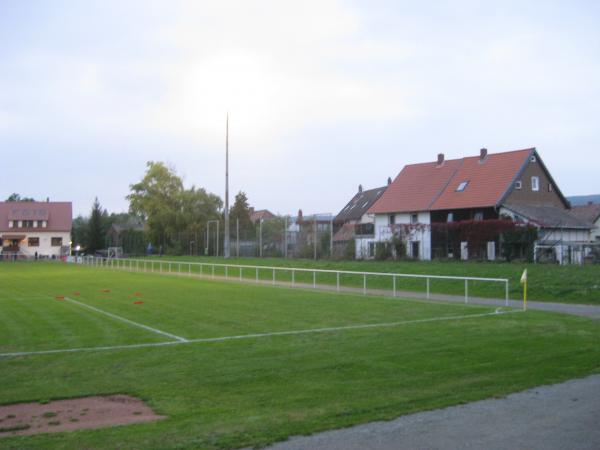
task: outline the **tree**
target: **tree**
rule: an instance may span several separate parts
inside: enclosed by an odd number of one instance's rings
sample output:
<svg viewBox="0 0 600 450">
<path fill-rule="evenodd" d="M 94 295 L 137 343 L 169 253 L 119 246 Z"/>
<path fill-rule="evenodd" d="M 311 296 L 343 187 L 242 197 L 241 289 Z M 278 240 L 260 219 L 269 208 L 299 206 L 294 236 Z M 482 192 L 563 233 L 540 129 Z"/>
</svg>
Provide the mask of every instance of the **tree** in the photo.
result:
<svg viewBox="0 0 600 450">
<path fill-rule="evenodd" d="M 105 234 L 103 223 L 107 215 L 106 211 L 102 209 L 97 197 L 96 197 L 92 207 L 90 218 L 88 222 L 87 235 L 87 247 L 86 249 L 88 253 L 94 253 L 98 250 L 104 248 Z"/>
<path fill-rule="evenodd" d="M 163 162 L 148 162 L 146 172 L 142 180 L 138 183 L 130 185 L 131 192 L 126 198 L 130 201 L 130 212 L 147 221 L 148 228 L 151 241 L 158 245 L 168 247 L 180 252 L 187 243 L 180 238 L 181 233 L 188 233 L 188 241 L 190 234 L 194 236 L 201 231 L 207 220 L 219 219 L 219 211 L 222 207 L 222 200 L 217 196 L 208 192 L 204 189 L 193 186 L 189 189 L 184 189 L 183 182 L 173 169 L 168 167 Z"/>
<path fill-rule="evenodd" d="M 71 235 L 72 235 L 73 246 L 75 247 L 79 245 L 84 248 L 87 248 L 88 241 L 87 238 L 89 223 L 89 218 L 80 215 L 73 219 Z"/>
<path fill-rule="evenodd" d="M 181 194 L 183 190 L 183 184 L 181 178 L 177 176 L 173 169 L 168 168 L 164 163 L 149 161 L 146 172 L 141 182 L 129 186 L 132 193 L 126 197 L 130 202 L 130 212 L 139 216 L 148 223 L 151 240 L 156 243 L 167 244 L 166 239 L 177 230 L 176 216 L 180 210 Z"/>
<path fill-rule="evenodd" d="M 21 197 L 20 194 L 16 193 L 12 193 L 6 200 L 8 202 L 32 202 L 36 201 L 32 198 L 28 197 Z"/>
<path fill-rule="evenodd" d="M 230 219 L 234 228 L 236 225 L 236 221 L 240 220 L 239 221 L 239 228 L 240 232 L 252 232 L 254 229 L 254 225 L 251 220 L 250 215 L 250 209 L 246 193 L 241 191 L 237 194 L 236 194 L 234 203 L 230 211 Z"/>
</svg>

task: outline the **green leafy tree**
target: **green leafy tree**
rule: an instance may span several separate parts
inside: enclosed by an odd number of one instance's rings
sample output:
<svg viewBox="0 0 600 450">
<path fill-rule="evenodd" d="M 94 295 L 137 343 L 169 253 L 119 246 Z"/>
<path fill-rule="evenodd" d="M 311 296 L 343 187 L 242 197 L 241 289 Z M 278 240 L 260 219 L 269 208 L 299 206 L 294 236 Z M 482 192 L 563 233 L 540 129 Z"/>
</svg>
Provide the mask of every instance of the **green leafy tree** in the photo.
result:
<svg viewBox="0 0 600 450">
<path fill-rule="evenodd" d="M 102 209 L 97 197 L 96 197 L 92 207 L 90 218 L 88 222 L 87 233 L 87 245 L 86 249 L 88 253 L 93 253 L 100 249 L 104 248 L 105 236 L 104 222 L 107 215 L 106 211 Z"/>
<path fill-rule="evenodd" d="M 240 233 L 254 232 L 254 225 L 251 220 L 250 215 L 250 209 L 247 196 L 242 190 L 235 197 L 234 203 L 230 210 L 230 218 L 233 229 L 235 229 L 237 221 L 239 220 L 239 227 Z"/>
<path fill-rule="evenodd" d="M 148 223 L 151 240 L 158 244 L 165 245 L 169 243 L 170 237 L 177 229 L 177 216 L 181 209 L 181 194 L 183 190 L 183 184 L 181 178 L 177 176 L 174 170 L 169 168 L 164 163 L 149 161 L 146 172 L 141 182 L 129 186 L 132 193 L 126 196 L 130 203 L 130 212 L 139 216 Z"/>
<path fill-rule="evenodd" d="M 181 252 L 189 241 L 189 236 L 194 236 L 202 231 L 206 225 L 206 221 L 220 218 L 221 199 L 217 196 L 208 192 L 204 189 L 193 186 L 189 189 L 185 189 L 181 178 L 175 173 L 174 169 L 167 167 L 163 162 L 148 162 L 146 172 L 142 180 L 138 183 L 130 185 L 131 192 L 127 197 L 130 203 L 130 212 L 147 221 L 150 239 L 155 244 L 170 248 L 177 252 Z M 188 236 L 187 242 L 182 236 Z"/>
<path fill-rule="evenodd" d="M 71 235 L 72 235 L 73 247 L 76 247 L 78 245 L 86 249 L 88 242 L 87 237 L 89 222 L 89 218 L 80 215 L 73 219 Z"/>
<path fill-rule="evenodd" d="M 12 193 L 7 199 L 6 201 L 9 202 L 32 202 L 36 201 L 32 198 L 28 197 L 21 197 L 20 194 L 16 193 Z"/>
</svg>

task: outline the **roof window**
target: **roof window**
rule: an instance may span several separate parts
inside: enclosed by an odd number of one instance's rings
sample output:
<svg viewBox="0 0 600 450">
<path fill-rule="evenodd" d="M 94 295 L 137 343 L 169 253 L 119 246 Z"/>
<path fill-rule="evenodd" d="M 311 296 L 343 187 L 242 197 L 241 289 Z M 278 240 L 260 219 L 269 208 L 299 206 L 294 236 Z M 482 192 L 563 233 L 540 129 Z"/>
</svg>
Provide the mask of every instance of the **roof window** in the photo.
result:
<svg viewBox="0 0 600 450">
<path fill-rule="evenodd" d="M 467 186 L 469 182 L 470 181 L 466 180 L 460 183 L 456 189 L 456 192 L 460 192 L 464 191 Z"/>
</svg>

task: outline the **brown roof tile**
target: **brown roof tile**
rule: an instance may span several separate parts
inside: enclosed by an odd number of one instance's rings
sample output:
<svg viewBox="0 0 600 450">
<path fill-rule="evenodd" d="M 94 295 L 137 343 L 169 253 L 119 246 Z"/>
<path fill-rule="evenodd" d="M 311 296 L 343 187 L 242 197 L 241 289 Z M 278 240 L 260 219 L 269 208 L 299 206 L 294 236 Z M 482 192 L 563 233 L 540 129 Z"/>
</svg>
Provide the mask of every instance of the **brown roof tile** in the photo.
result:
<svg viewBox="0 0 600 450">
<path fill-rule="evenodd" d="M 8 228 L 9 220 L 48 220 L 47 228 L 36 229 L 36 231 L 71 231 L 72 225 L 72 202 L 0 202 L 0 232 L 4 232 L 9 231 L 14 232 L 16 228 Z"/>
<path fill-rule="evenodd" d="M 580 219 L 590 223 L 595 223 L 600 217 L 600 204 L 587 204 L 585 205 L 577 205 L 572 207 L 571 213 Z"/>
</svg>

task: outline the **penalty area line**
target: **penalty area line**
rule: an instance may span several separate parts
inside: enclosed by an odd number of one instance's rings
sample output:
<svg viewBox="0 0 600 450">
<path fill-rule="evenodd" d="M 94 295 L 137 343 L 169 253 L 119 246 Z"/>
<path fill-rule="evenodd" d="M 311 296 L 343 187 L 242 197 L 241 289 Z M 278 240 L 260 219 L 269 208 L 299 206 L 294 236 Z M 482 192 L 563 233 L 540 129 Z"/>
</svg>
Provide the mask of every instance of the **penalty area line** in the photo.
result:
<svg viewBox="0 0 600 450">
<path fill-rule="evenodd" d="M 188 342 L 187 339 L 170 333 L 139 323 L 111 313 L 72 299 L 68 297 L 65 297 L 66 300 L 72 303 L 89 309 L 96 312 L 107 316 L 112 318 L 146 330 L 154 333 L 169 337 L 178 341 L 182 343 Z"/>
<path fill-rule="evenodd" d="M 346 326 L 274 332 L 270 332 L 228 336 L 209 338 L 203 338 L 163 342 L 94 347 L 89 347 L 22 352 L 4 353 L 0 353 L 0 358 L 4 358 L 50 354 L 69 353 L 121 350 L 167 346 L 200 343 L 205 343 L 222 342 L 232 340 L 252 339 L 266 337 L 283 336 L 342 331 L 375 328 L 387 328 L 406 325 L 442 321 L 463 320 L 473 318 L 492 316 L 497 316 L 506 314 L 524 312 L 521 310 L 502 311 L 498 308 L 493 312 L 476 314 L 453 316 L 447 316 L 413 320 L 382 323 L 350 325 Z"/>
</svg>

